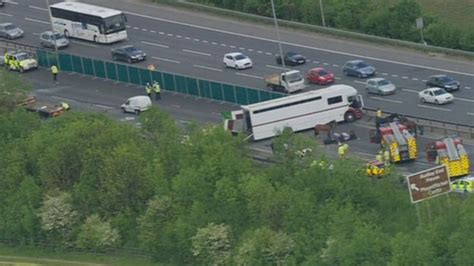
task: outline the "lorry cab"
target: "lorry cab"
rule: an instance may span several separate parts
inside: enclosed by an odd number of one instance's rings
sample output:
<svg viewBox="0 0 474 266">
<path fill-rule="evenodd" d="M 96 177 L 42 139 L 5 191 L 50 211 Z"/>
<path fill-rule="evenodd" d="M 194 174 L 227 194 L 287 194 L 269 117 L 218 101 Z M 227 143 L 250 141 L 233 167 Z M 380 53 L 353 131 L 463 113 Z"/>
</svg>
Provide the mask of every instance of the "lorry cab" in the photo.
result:
<svg viewBox="0 0 474 266">
<path fill-rule="evenodd" d="M 151 99 L 147 96 L 136 96 L 129 98 L 126 102 L 121 105 L 121 109 L 122 109 L 124 113 L 133 113 L 137 115 L 144 111 L 148 110 L 152 105 Z"/>
</svg>

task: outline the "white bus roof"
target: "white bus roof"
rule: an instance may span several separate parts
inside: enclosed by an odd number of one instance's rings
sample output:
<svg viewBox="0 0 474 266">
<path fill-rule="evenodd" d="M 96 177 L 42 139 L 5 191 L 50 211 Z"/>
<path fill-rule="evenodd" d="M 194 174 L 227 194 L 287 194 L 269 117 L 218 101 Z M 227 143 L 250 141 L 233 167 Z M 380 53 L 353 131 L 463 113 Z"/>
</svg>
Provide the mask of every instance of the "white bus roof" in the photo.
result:
<svg viewBox="0 0 474 266">
<path fill-rule="evenodd" d="M 100 17 L 105 18 L 117 15 L 122 14 L 122 12 L 117 10 L 102 7 L 83 3 L 77 2 L 62 2 L 55 4 L 51 5 L 51 7 L 75 12 L 87 14 Z"/>
<path fill-rule="evenodd" d="M 325 88 L 292 95 L 285 97 L 270 100 L 262 102 L 244 106 L 242 108 L 249 111 L 253 111 L 258 110 L 289 103 L 295 102 L 306 99 L 318 96 L 321 96 L 326 94 L 332 96 L 332 95 L 336 96 L 339 94 L 349 95 L 352 94 L 357 94 L 357 90 L 349 85 L 335 85 Z"/>
</svg>

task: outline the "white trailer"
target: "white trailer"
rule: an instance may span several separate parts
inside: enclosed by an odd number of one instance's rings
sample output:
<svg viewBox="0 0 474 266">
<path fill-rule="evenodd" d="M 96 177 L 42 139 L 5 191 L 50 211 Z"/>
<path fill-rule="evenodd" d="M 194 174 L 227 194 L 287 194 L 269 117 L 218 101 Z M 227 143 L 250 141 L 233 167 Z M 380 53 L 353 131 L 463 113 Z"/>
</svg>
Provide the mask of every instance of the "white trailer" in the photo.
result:
<svg viewBox="0 0 474 266">
<path fill-rule="evenodd" d="M 245 106 L 241 106 L 241 110 L 231 112 L 225 121 L 225 129 L 235 133 L 244 132 L 253 138 L 253 140 L 259 140 L 272 137 L 278 134 L 285 128 L 289 127 L 295 132 L 312 128 L 318 124 L 326 124 L 332 121 L 341 122 L 343 121 L 350 122 L 362 117 L 363 99 L 356 89 L 347 85 L 334 85 L 326 88 L 280 98 Z"/>
</svg>

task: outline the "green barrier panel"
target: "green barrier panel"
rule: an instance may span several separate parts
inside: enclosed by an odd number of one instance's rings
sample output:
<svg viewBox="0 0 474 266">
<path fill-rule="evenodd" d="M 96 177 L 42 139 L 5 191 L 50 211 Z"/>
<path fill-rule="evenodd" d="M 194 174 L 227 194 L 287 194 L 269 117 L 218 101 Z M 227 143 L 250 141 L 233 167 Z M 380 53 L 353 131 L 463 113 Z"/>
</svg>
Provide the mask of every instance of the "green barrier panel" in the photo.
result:
<svg viewBox="0 0 474 266">
<path fill-rule="evenodd" d="M 182 93 L 187 94 L 186 81 L 185 77 L 179 75 L 175 75 L 176 86 L 177 92 L 178 92 Z"/>
<path fill-rule="evenodd" d="M 46 51 L 37 49 L 36 55 L 39 66 L 45 67 L 49 67 L 49 65 Z"/>
<path fill-rule="evenodd" d="M 59 59 L 59 67 L 61 71 L 73 71 L 73 68 L 71 56 L 67 54 L 60 54 L 58 55 Z"/>
<path fill-rule="evenodd" d="M 118 77 L 119 81 L 124 82 L 129 82 L 129 78 L 127 68 L 127 66 L 120 64 L 116 64 L 118 75 Z"/>
<path fill-rule="evenodd" d="M 139 72 L 141 84 L 143 86 L 145 86 L 147 82 L 148 83 L 152 84 L 152 80 L 150 71 L 146 69 L 139 69 Z"/>
<path fill-rule="evenodd" d="M 130 79 L 130 83 L 135 83 L 133 84 L 141 85 L 140 78 L 139 69 L 135 67 L 128 66 L 128 71 Z"/>
<path fill-rule="evenodd" d="M 59 66 L 58 61 L 58 56 L 53 52 L 47 52 L 47 54 L 49 65 L 50 66 L 54 64 L 54 65 Z"/>
<path fill-rule="evenodd" d="M 273 99 L 275 99 L 280 98 L 288 95 L 277 93 L 271 93 L 272 100 Z"/>
<path fill-rule="evenodd" d="M 254 89 L 249 88 L 245 89 L 247 90 L 248 103 L 251 104 L 260 102 L 259 91 Z"/>
<path fill-rule="evenodd" d="M 212 99 L 218 100 L 222 101 L 224 98 L 223 99 L 222 84 L 220 83 L 214 82 L 210 82 L 211 91 Z"/>
<path fill-rule="evenodd" d="M 272 99 L 271 92 L 267 91 L 260 91 L 262 90 L 258 91 L 260 95 L 260 101 L 266 101 Z"/>
<path fill-rule="evenodd" d="M 82 60 L 83 61 L 84 73 L 88 75 L 94 76 L 94 71 L 92 59 L 86 58 L 83 57 Z"/>
<path fill-rule="evenodd" d="M 195 96 L 199 96 L 199 92 L 198 83 L 196 79 L 192 78 L 186 78 L 186 82 L 188 91 L 188 94 Z"/>
<path fill-rule="evenodd" d="M 202 97 L 210 99 L 212 98 L 210 86 L 210 82 L 205 80 L 199 80 L 199 96 Z"/>
<path fill-rule="evenodd" d="M 73 55 L 72 57 L 73 71 L 82 74 L 84 74 L 84 72 L 81 57 L 75 56 Z"/>
<path fill-rule="evenodd" d="M 236 103 L 235 95 L 235 91 L 234 86 L 226 84 L 222 84 L 222 86 L 224 94 L 224 101 L 234 103 Z"/>
<path fill-rule="evenodd" d="M 248 99 L 247 88 L 236 86 L 235 89 L 236 103 L 243 105 L 247 105 L 248 103 Z"/>
<path fill-rule="evenodd" d="M 95 76 L 98 77 L 102 78 L 106 78 L 106 74 L 104 62 L 100 60 L 93 60 L 94 68 L 95 72 Z"/>
<path fill-rule="evenodd" d="M 163 86 L 164 82 L 163 83 L 162 73 L 160 72 L 155 71 L 151 71 L 152 80 L 157 81 L 159 83 L 162 90 L 166 90 L 168 89 Z"/>
<path fill-rule="evenodd" d="M 106 74 L 108 79 L 113 80 L 118 80 L 117 73 L 116 65 L 115 63 L 107 62 L 105 63 L 106 69 Z"/>
<path fill-rule="evenodd" d="M 163 73 L 163 81 L 164 87 L 168 90 L 172 91 L 176 91 L 176 88 L 174 80 L 174 75 L 166 73 Z"/>
</svg>

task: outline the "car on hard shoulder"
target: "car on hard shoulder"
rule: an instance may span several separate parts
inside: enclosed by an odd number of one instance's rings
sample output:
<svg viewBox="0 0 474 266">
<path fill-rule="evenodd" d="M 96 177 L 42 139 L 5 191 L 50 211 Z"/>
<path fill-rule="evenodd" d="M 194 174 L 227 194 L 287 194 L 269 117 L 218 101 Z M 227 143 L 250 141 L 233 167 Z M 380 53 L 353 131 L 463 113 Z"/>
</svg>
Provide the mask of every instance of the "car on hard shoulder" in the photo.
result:
<svg viewBox="0 0 474 266">
<path fill-rule="evenodd" d="M 452 94 L 445 91 L 444 89 L 434 87 L 436 88 L 429 88 L 419 92 L 419 97 L 421 102 L 424 103 L 445 104 L 453 102 L 454 98 Z"/>
<path fill-rule="evenodd" d="M 474 191 L 474 177 L 470 176 L 469 177 L 465 177 L 451 182 L 451 187 L 453 192 L 462 193 L 466 192 L 471 193 L 473 193 Z"/>
<path fill-rule="evenodd" d="M 369 93 L 381 95 L 387 95 L 394 94 L 396 91 L 396 86 L 390 81 L 384 78 L 372 78 L 366 81 L 366 89 L 367 93 Z"/>
<path fill-rule="evenodd" d="M 228 53 L 224 55 L 223 62 L 226 68 L 233 68 L 237 70 L 245 69 L 250 68 L 254 65 L 251 59 L 247 56 L 246 55 L 239 52 L 234 52 L 232 53 Z"/>
<path fill-rule="evenodd" d="M 376 68 L 371 65 L 361 60 L 353 60 L 346 62 L 343 67 L 343 71 L 344 75 L 349 76 L 354 76 L 360 78 L 365 78 L 370 77 L 376 75 Z"/>
<path fill-rule="evenodd" d="M 0 7 L 4 7 L 5 5 L 5 0 L 0 0 Z"/>
<path fill-rule="evenodd" d="M 313 68 L 308 71 L 306 77 L 308 81 L 308 82 L 313 83 L 320 85 L 326 85 L 334 82 L 335 78 L 333 73 L 321 67 L 316 67 L 318 68 Z"/>
<path fill-rule="evenodd" d="M 122 109 L 124 113 L 133 113 L 137 115 L 138 115 L 142 112 L 147 110 L 152 107 L 152 103 L 150 97 L 146 96 L 144 96 L 138 95 L 140 96 L 135 96 L 128 99 L 127 100 L 126 102 L 121 105 L 121 109 Z"/>
<path fill-rule="evenodd" d="M 428 88 L 433 87 L 437 87 L 442 88 L 449 92 L 457 90 L 461 89 L 460 88 L 460 82 L 447 75 L 432 75 L 434 76 L 430 76 L 426 82 L 426 85 Z"/>
<path fill-rule="evenodd" d="M 12 23 L 0 23 L 0 37 L 2 37 L 8 39 L 17 39 L 22 37 L 24 33 L 24 31 Z"/>
<path fill-rule="evenodd" d="M 146 60 L 147 54 L 141 50 L 137 48 L 132 45 L 126 45 L 116 48 L 112 48 L 111 51 L 112 57 L 114 61 L 124 61 L 130 63 L 132 63 Z"/>
<path fill-rule="evenodd" d="M 46 31 L 40 34 L 40 42 L 43 47 L 52 48 L 53 48 L 57 47 L 58 49 L 67 48 L 69 44 L 69 40 L 61 33 L 54 33 L 54 35 L 52 31 Z"/>
<path fill-rule="evenodd" d="M 304 64 L 306 63 L 306 58 L 300 54 L 296 52 L 291 52 L 291 51 L 284 54 L 284 61 L 285 65 L 294 66 Z M 281 55 L 277 55 L 276 58 L 276 63 L 278 64 L 282 64 L 282 60 Z"/>
<path fill-rule="evenodd" d="M 12 59 L 15 62 L 19 62 L 14 64 L 10 63 L 9 64 L 9 69 L 12 70 L 18 71 L 22 73 L 29 70 L 36 69 L 38 68 L 38 63 L 36 59 L 30 54 L 26 52 L 22 51 L 8 51 L 5 56 L 9 56 L 9 60 L 11 63 Z"/>
</svg>

